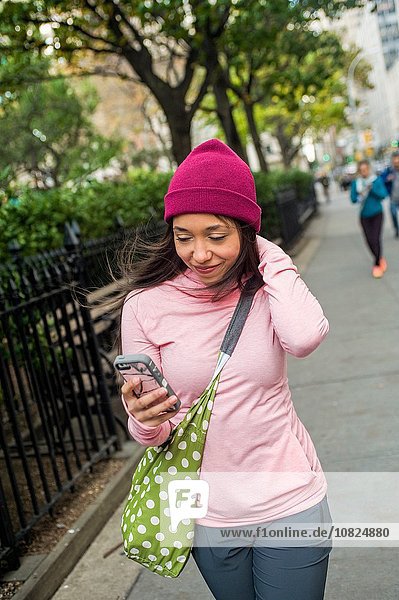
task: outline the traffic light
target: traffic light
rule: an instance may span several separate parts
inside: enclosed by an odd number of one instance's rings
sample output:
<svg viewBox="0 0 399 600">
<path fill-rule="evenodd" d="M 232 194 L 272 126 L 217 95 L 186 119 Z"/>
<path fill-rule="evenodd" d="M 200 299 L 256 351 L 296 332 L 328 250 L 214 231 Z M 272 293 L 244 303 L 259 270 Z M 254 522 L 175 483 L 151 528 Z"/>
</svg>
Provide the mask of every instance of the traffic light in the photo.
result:
<svg viewBox="0 0 399 600">
<path fill-rule="evenodd" d="M 372 130 L 368 129 L 363 132 L 364 141 L 367 147 L 373 144 L 373 134 Z"/>
<path fill-rule="evenodd" d="M 354 155 L 355 156 L 355 160 L 358 161 L 362 160 L 363 158 L 363 156 L 361 152 L 360 151 L 356 151 Z"/>
</svg>

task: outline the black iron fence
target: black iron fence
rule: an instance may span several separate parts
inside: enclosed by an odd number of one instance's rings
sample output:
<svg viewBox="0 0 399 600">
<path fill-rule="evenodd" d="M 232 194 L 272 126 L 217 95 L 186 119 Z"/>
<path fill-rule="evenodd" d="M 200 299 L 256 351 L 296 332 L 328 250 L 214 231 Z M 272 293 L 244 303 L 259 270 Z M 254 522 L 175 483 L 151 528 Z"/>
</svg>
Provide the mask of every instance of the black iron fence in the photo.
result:
<svg viewBox="0 0 399 600">
<path fill-rule="evenodd" d="M 299 195 L 298 191 L 294 188 L 289 188 L 279 191 L 276 195 L 276 202 L 280 225 L 281 236 L 285 245 L 289 245 L 293 243 L 303 229 L 305 223 L 317 210 L 317 201 L 314 187 L 312 184 L 307 194 Z"/>
<path fill-rule="evenodd" d="M 111 388 L 115 384 L 108 354 L 100 348 L 84 288 L 109 284 L 108 265 L 121 241 L 120 233 L 81 245 L 76 224 L 67 224 L 66 229 L 66 248 L 23 259 L 16 244 L 12 245 L 13 260 L 0 267 L 0 557 L 2 567 L 13 568 L 18 566 L 18 544 L 44 514 L 50 511 L 55 502 L 96 462 L 119 446 L 115 419 L 111 407 Z"/>
</svg>

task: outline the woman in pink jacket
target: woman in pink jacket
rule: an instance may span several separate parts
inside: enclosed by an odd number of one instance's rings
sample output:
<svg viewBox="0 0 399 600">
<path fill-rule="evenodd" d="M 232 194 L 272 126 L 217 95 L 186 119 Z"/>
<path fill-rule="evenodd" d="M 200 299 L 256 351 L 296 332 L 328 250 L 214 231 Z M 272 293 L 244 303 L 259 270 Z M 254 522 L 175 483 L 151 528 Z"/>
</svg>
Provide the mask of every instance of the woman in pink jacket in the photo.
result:
<svg viewBox="0 0 399 600">
<path fill-rule="evenodd" d="M 250 169 L 229 147 L 214 138 L 195 148 L 175 172 L 165 198 L 165 218 L 167 229 L 162 240 L 145 245 L 146 252 L 126 273 L 128 285 L 122 313 L 121 338 L 123 354 L 144 353 L 152 357 L 181 402 L 179 411 L 164 412 L 176 402 L 176 397 L 167 398 L 164 388 L 136 397 L 134 391 L 141 382 L 133 380 L 121 387 L 131 436 L 146 447 L 163 444 L 210 381 L 215 366 L 220 345 L 245 282 L 254 273 L 256 293 L 238 344 L 222 373 L 208 429 L 200 476 L 211 484 L 206 517 L 197 520 L 192 555 L 216 600 L 319 600 L 323 598 L 331 543 L 319 538 L 285 539 L 276 543 L 276 529 L 328 526 L 331 522 L 326 495 L 326 481 L 311 438 L 295 412 L 288 384 L 286 353 L 303 358 L 316 349 L 328 332 L 328 323 L 319 304 L 300 277 L 289 256 L 275 244 L 259 236 L 261 214 Z"/>
</svg>

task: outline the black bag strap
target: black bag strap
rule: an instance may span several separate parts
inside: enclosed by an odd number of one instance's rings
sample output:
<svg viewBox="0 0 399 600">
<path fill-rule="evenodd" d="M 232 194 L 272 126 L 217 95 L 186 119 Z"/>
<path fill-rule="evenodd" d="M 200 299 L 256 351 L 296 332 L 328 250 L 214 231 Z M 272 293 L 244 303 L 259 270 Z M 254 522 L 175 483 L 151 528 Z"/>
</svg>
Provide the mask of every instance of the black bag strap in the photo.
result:
<svg viewBox="0 0 399 600">
<path fill-rule="evenodd" d="M 240 298 L 232 317 L 220 348 L 220 351 L 227 355 L 231 356 L 234 350 L 243 329 L 244 325 L 252 304 L 253 298 L 257 290 L 255 289 L 248 293 L 245 294 L 241 292 Z M 255 279 L 253 275 L 246 283 L 243 290 L 247 291 Z"/>
</svg>

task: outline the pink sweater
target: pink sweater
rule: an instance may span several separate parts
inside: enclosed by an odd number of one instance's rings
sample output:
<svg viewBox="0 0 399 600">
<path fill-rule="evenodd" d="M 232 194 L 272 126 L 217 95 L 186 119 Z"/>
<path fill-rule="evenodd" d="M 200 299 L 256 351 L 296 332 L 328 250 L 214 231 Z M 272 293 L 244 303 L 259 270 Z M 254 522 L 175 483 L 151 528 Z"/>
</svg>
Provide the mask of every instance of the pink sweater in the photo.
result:
<svg viewBox="0 0 399 600">
<path fill-rule="evenodd" d="M 257 235 L 260 258 L 259 270 L 264 280 L 264 286 L 257 291 L 243 331 L 232 356 L 223 369 L 209 425 L 201 470 L 201 478 L 210 481 L 210 493 L 208 511 L 205 518 L 195 520 L 199 525 L 228 527 L 265 522 L 295 514 L 317 504 L 326 494 L 327 484 L 311 438 L 296 413 L 291 398 L 287 377 L 286 352 L 298 357 L 305 357 L 316 349 L 328 332 L 328 323 L 318 302 L 304 283 L 288 255 L 280 247 Z M 209 382 L 214 370 L 220 345 L 239 298 L 239 291 L 235 291 L 215 304 L 195 293 L 203 285 L 193 271 L 189 269 L 175 279 L 128 297 L 122 313 L 122 353 L 144 353 L 149 355 L 161 370 L 182 403 L 179 413 L 171 419 L 173 427 L 181 421 L 194 400 L 199 397 Z M 170 431 L 169 421 L 157 427 L 144 426 L 130 415 L 128 421 L 129 433 L 142 445 L 155 446 L 165 441 Z"/>
</svg>

